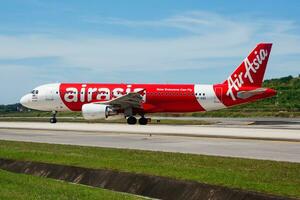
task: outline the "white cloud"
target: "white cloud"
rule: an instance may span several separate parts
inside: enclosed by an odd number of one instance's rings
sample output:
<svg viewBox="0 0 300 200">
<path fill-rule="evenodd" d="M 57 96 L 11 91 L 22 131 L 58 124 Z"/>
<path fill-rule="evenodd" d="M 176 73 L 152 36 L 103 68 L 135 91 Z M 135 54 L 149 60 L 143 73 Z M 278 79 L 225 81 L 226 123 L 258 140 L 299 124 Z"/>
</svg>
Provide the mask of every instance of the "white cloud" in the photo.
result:
<svg viewBox="0 0 300 200">
<path fill-rule="evenodd" d="M 200 60 L 218 58 L 219 62 L 223 60 L 219 58 L 239 57 L 244 57 L 256 43 L 261 40 L 274 42 L 275 54 L 300 54 L 300 36 L 296 34 L 290 33 L 291 29 L 295 29 L 295 23 L 290 21 L 278 21 L 258 20 L 255 23 L 252 19 L 241 21 L 235 19 L 231 19 L 224 16 L 212 13 L 202 12 L 189 12 L 181 15 L 172 16 L 168 18 L 155 21 L 134 21 L 118 19 L 102 19 L 97 23 L 105 23 L 117 26 L 125 26 L 142 28 L 146 26 L 155 28 L 160 27 L 168 27 L 185 30 L 187 33 L 179 37 L 161 38 L 134 38 L 123 36 L 116 37 L 98 36 L 87 37 L 89 36 L 58 38 L 46 35 L 34 35 L 36 34 L 17 36 L 0 36 L 0 59 L 16 59 L 32 57 L 45 57 L 49 56 L 60 57 L 66 66 L 77 66 L 90 68 L 111 70 L 126 69 L 135 70 L 162 69 L 198 68 L 210 66 L 202 66 Z"/>
<path fill-rule="evenodd" d="M 251 17 L 242 19 L 228 17 L 214 13 L 202 12 L 188 12 L 180 15 L 171 16 L 165 19 L 142 21 L 144 20 L 132 20 L 112 18 L 88 19 L 84 19 L 86 23 L 93 23 L 96 25 L 104 24 L 114 26 L 122 26 L 137 30 L 146 28 L 155 31 L 163 28 L 172 33 L 173 29 L 184 32 L 178 36 L 170 35 L 170 37 L 139 37 L 125 36 L 120 32 L 119 36 L 110 37 L 106 35 L 80 35 L 76 34 L 63 37 L 55 35 L 39 35 L 34 33 L 25 35 L 0 35 L 0 60 L 45 57 L 50 57 L 59 58 L 60 65 L 67 68 L 78 67 L 96 72 L 110 72 L 116 70 L 128 71 L 139 70 L 143 71 L 162 70 L 195 69 L 215 67 L 228 67 L 229 72 L 233 70 L 235 66 L 239 64 L 244 56 L 260 41 L 273 42 L 272 56 L 283 59 L 276 59 L 276 63 L 271 62 L 278 69 L 286 67 L 286 60 L 287 56 L 300 54 L 300 37 L 298 24 L 290 20 L 280 20 L 256 19 Z M 292 61 L 293 67 L 288 68 L 292 74 L 298 69 L 300 62 L 300 58 Z M 4 85 L 4 80 L 9 81 L 14 79 L 5 79 L 1 78 L 0 85 Z M 0 65 L 0 69 L 7 70 L 5 65 Z M 70 80 L 71 78 L 66 74 L 66 79 Z M 29 66 L 22 66 L 23 69 Z M 26 77 L 31 75 L 26 73 Z M 156 81 L 154 76 L 153 82 Z M 285 71 L 285 75 L 289 71 Z"/>
</svg>

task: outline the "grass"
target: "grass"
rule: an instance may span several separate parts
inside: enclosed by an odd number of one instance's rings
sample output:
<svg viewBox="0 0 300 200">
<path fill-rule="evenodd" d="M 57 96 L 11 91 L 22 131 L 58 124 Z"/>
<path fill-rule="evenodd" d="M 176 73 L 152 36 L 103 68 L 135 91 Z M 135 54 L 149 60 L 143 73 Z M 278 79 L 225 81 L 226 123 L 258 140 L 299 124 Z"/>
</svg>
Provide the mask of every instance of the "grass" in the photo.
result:
<svg viewBox="0 0 300 200">
<path fill-rule="evenodd" d="M 204 183 L 221 185 L 233 188 L 239 188 L 278 195 L 296 197 L 300 198 L 300 164 L 284 162 L 267 161 L 247 159 L 219 157 L 198 155 L 174 153 L 157 152 L 134 150 L 88 147 L 78 146 L 45 144 L 21 142 L 4 141 L 0 141 L 0 157 L 5 158 L 21 160 L 40 161 L 40 162 L 64 164 L 92 168 L 116 169 L 116 170 L 139 173 L 171 177 L 178 179 L 199 181 Z"/>
<path fill-rule="evenodd" d="M 276 117 L 291 118 L 295 118 L 300 117 L 300 112 L 298 111 L 283 111 L 277 110 L 279 111 L 274 110 L 270 111 L 265 111 L 256 109 L 237 109 L 235 107 L 216 111 L 204 112 L 192 113 L 191 116 L 196 117 L 231 117 L 235 118 L 235 117 L 239 118 L 260 117 Z"/>
<path fill-rule="evenodd" d="M 22 174 L 18 174 L 0 170 L 0 199 L 28 200 L 33 199 L 58 199 L 62 200 L 83 199 L 93 200 L 100 199 L 116 199 L 124 200 L 143 199 L 140 197 L 111 191 L 98 188 L 94 188 L 86 186 L 81 185 L 77 185 L 65 182 L 28 175 Z"/>
</svg>

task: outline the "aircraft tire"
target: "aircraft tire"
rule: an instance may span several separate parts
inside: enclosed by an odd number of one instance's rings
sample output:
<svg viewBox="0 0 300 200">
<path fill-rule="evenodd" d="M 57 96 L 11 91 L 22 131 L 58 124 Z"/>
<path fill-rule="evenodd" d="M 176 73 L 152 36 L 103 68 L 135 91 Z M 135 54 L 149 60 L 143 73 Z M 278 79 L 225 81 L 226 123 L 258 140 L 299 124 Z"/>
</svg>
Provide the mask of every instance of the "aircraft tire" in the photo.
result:
<svg viewBox="0 0 300 200">
<path fill-rule="evenodd" d="M 50 118 L 50 123 L 52 123 L 52 124 L 57 122 L 57 119 L 55 118 Z"/>
<path fill-rule="evenodd" d="M 139 124 L 142 125 L 147 125 L 148 121 L 148 119 L 144 117 L 141 117 L 139 120 Z"/>
<path fill-rule="evenodd" d="M 137 119 L 133 116 L 131 116 L 127 118 L 127 123 L 131 125 L 133 125 L 137 123 Z"/>
</svg>

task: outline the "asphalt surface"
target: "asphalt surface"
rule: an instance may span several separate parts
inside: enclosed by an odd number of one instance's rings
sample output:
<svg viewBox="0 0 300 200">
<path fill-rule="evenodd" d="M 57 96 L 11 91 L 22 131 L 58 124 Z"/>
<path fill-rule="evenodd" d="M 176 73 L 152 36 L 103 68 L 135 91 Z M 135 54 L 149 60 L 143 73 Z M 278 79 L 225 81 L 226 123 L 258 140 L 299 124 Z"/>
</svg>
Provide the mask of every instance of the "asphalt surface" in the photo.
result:
<svg viewBox="0 0 300 200">
<path fill-rule="evenodd" d="M 117 124 L 91 124 L 63 123 L 57 124 L 49 128 L 49 124 L 45 123 L 7 123 L 5 129 L 5 122 L 0 123 L 0 139 L 5 140 L 25 141 L 36 142 L 78 145 L 135 149 L 187 153 L 211 155 L 248 158 L 282 161 L 296 162 L 300 163 L 300 143 L 298 139 L 300 131 L 297 126 L 292 125 L 288 128 L 277 127 L 277 128 L 257 126 L 253 127 L 249 126 L 230 127 L 208 126 L 165 126 L 161 125 L 143 126 L 132 126 Z M 239 139 L 228 137 L 229 133 L 232 135 L 242 135 L 253 134 L 263 137 L 250 139 L 241 137 Z M 177 134 L 158 134 L 160 129 L 162 133 L 167 130 L 171 133 L 174 132 Z M 289 134 L 289 141 L 280 139 Z M 216 137 L 209 135 L 209 133 L 214 133 Z M 272 139 L 272 133 L 275 139 Z M 44 130 L 40 129 L 44 126 Z M 268 136 L 267 141 L 265 135 Z M 222 139 L 222 134 L 225 135 Z"/>
<path fill-rule="evenodd" d="M 137 125 L 118 124 L 100 123 L 60 123 L 52 124 L 45 122 L 0 122 L 0 128 L 20 129 L 47 130 L 81 131 L 84 132 L 113 133 L 139 134 L 152 135 L 182 136 L 201 137 L 223 138 L 250 139 L 292 141 L 300 141 L 300 124 L 269 125 L 243 125 L 239 124 L 221 125 L 171 125 L 149 125 L 145 126 Z"/>
</svg>

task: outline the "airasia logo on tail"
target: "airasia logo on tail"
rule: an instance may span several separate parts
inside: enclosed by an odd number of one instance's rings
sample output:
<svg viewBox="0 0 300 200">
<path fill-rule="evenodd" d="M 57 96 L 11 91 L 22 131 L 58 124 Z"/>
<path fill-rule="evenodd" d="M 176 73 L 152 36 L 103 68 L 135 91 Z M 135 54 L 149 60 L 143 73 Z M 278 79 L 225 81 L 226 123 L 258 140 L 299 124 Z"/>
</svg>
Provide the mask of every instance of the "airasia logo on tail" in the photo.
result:
<svg viewBox="0 0 300 200">
<path fill-rule="evenodd" d="M 260 49 L 258 54 L 257 50 L 254 52 L 255 56 L 251 63 L 248 58 L 248 56 L 243 62 L 244 70 L 240 70 L 240 72 L 230 76 L 227 80 L 228 88 L 226 95 L 231 97 L 231 99 L 235 101 L 236 99 L 234 92 L 238 91 L 245 83 L 247 80 L 251 83 L 254 83 L 253 78 L 253 77 L 259 70 L 264 61 L 268 56 L 268 51 L 264 49 Z"/>
</svg>

